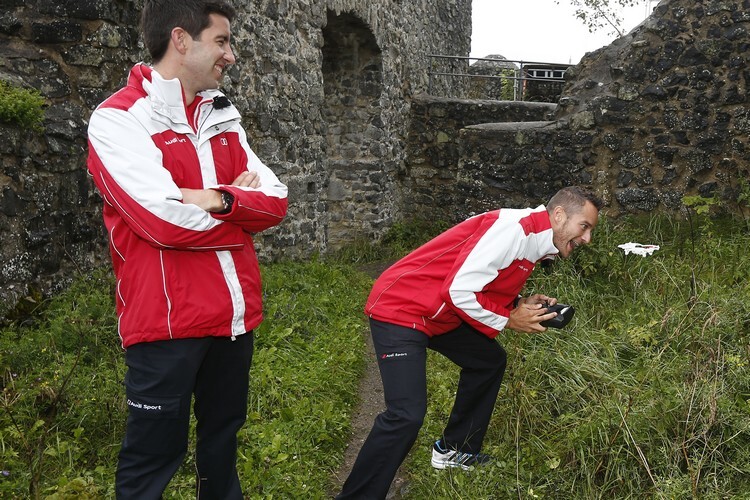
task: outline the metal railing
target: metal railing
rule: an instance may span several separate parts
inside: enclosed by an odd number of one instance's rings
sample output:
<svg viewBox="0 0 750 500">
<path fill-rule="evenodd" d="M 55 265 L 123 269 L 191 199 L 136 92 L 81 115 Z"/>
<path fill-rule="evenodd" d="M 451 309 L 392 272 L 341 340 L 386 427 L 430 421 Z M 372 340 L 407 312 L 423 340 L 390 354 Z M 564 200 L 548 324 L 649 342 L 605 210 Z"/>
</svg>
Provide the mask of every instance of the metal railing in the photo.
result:
<svg viewBox="0 0 750 500">
<path fill-rule="evenodd" d="M 501 88 L 504 82 L 509 82 L 507 88 L 512 88 L 512 100 L 525 100 L 529 83 L 551 82 L 563 84 L 565 70 L 572 65 L 556 63 L 492 58 L 478 58 L 474 57 L 428 54 L 429 63 L 428 78 L 428 91 L 431 95 L 435 89 L 435 77 L 445 77 L 449 79 L 463 78 L 489 80 L 498 80 Z M 498 74 L 486 74 L 468 72 L 473 60 L 474 62 L 485 61 L 498 63 L 497 68 L 491 68 Z M 530 74 L 530 71 L 546 70 L 560 73 L 560 77 L 541 77 Z M 461 85 L 456 84 L 446 86 L 450 88 L 457 88 Z M 445 69 L 447 66 L 450 70 Z"/>
</svg>

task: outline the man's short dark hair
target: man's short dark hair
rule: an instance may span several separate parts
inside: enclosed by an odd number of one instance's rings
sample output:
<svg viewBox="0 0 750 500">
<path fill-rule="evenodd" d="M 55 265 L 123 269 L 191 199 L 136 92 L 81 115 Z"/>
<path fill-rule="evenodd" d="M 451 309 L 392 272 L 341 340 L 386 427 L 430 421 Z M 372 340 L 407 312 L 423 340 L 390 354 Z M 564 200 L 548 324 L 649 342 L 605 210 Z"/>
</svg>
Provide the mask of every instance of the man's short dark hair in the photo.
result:
<svg viewBox="0 0 750 500">
<path fill-rule="evenodd" d="M 550 199 L 546 209 L 550 212 L 557 206 L 562 206 L 567 212 L 571 214 L 579 212 L 584 206 L 589 201 L 597 210 L 601 210 L 604 205 L 603 201 L 593 191 L 577 186 L 570 186 L 561 189 Z"/>
<path fill-rule="evenodd" d="M 160 61 L 166 53 L 170 40 L 172 30 L 176 27 L 182 27 L 192 38 L 198 38 L 200 34 L 210 23 L 210 14 L 218 14 L 227 18 L 231 23 L 236 15 L 236 11 L 232 5 L 222 0 L 144 0 L 144 5 L 141 16 L 141 25 L 143 32 L 145 45 L 151 56 L 154 63 Z"/>
</svg>

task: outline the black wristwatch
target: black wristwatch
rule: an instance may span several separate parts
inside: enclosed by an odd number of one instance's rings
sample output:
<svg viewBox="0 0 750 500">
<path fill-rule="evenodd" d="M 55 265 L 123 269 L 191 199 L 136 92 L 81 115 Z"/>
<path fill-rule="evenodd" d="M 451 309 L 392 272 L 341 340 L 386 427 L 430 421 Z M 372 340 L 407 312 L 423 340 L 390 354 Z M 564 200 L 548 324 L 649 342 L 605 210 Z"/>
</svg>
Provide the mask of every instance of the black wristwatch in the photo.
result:
<svg viewBox="0 0 750 500">
<path fill-rule="evenodd" d="M 222 214 L 226 214 L 230 212 L 234 202 L 234 196 L 229 192 L 225 191 L 221 191 L 221 199 L 223 206 L 223 210 L 217 213 Z"/>
</svg>

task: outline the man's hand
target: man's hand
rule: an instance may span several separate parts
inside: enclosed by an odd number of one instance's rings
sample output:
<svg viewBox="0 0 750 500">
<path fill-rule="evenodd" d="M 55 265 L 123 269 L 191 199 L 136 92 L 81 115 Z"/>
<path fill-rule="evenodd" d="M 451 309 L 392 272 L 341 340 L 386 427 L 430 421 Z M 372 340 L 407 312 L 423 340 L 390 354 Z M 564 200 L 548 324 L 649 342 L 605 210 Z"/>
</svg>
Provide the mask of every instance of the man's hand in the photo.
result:
<svg viewBox="0 0 750 500">
<path fill-rule="evenodd" d="M 221 192 L 213 189 L 195 189 L 181 188 L 184 204 L 193 204 L 208 212 L 220 212 L 224 210 L 224 207 L 221 196 Z M 260 177 L 257 172 L 244 171 L 230 184 L 234 186 L 256 188 L 260 187 Z"/>
<path fill-rule="evenodd" d="M 257 172 L 253 171 L 245 171 L 240 174 L 230 185 L 244 187 L 256 188 L 260 187 L 260 177 Z"/>
<path fill-rule="evenodd" d="M 536 304 L 542 304 L 546 303 L 550 305 L 554 305 L 558 302 L 558 298 L 551 297 L 541 294 L 535 294 L 531 296 L 526 298 L 521 298 L 518 303 L 518 305 L 525 304 L 531 305 Z"/>
<path fill-rule="evenodd" d="M 554 318 L 558 314 L 554 312 L 548 313 L 546 308 L 541 305 L 545 303 L 552 305 L 557 303 L 557 299 L 540 294 L 536 294 L 526 298 L 521 298 L 517 307 L 511 310 L 508 322 L 506 328 L 525 333 L 543 332 L 547 329 L 539 323 Z"/>
</svg>

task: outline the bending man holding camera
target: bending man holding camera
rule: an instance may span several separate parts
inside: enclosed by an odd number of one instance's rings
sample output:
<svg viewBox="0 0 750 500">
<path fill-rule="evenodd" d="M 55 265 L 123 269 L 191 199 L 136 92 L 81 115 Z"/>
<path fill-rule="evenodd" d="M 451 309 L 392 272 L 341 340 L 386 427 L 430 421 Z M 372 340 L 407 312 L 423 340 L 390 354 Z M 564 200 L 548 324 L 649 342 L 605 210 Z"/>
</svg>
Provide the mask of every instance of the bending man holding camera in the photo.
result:
<svg viewBox="0 0 750 500">
<path fill-rule="evenodd" d="M 439 352 L 462 368 L 454 405 L 442 436 L 433 443 L 431 465 L 439 470 L 452 467 L 467 469 L 487 462 L 491 458 L 480 452 L 506 366 L 506 352 L 494 338 L 506 328 L 525 333 L 544 332 L 544 324 L 558 315 L 550 309 L 558 303 L 556 298 L 541 293 L 524 298 L 519 295 L 537 262 L 559 256 L 566 259 L 577 248 L 590 242 L 603 202 L 592 193 L 579 187 L 566 187 L 557 192 L 546 205 L 531 209 L 500 209 L 472 217 L 448 230 L 395 263 L 376 280 L 365 307 L 368 317 L 384 389 L 386 410 L 377 417 L 338 498 L 384 499 L 398 468 L 417 438 L 427 409 L 426 361 L 428 348 Z"/>
</svg>

